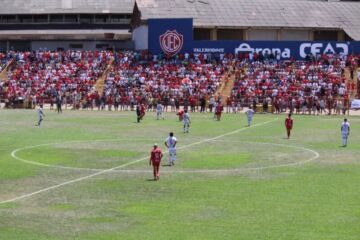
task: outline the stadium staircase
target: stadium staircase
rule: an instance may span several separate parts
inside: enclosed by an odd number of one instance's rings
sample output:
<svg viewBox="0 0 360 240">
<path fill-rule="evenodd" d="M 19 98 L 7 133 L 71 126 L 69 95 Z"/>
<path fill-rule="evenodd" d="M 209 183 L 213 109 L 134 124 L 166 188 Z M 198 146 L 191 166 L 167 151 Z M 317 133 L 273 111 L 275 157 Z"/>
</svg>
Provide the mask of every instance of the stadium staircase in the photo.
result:
<svg viewBox="0 0 360 240">
<path fill-rule="evenodd" d="M 8 62 L 6 66 L 0 73 L 0 82 L 3 81 L 8 81 L 8 73 L 11 65 L 12 67 L 12 65 L 16 63 L 12 60 Z"/>
<path fill-rule="evenodd" d="M 223 77 L 222 76 L 221 87 L 217 90 L 216 95 L 217 96 L 221 96 L 222 100 L 222 104 L 225 105 L 227 97 L 229 97 L 234 86 L 235 80 L 235 74 L 229 71 L 230 72 L 225 73 Z"/>
<path fill-rule="evenodd" d="M 356 94 L 357 96 L 360 92 L 359 87 L 358 74 L 360 70 L 360 68 L 358 67 L 354 70 L 354 74 L 353 81 L 355 83 L 355 87 L 356 91 L 353 97 L 355 98 L 357 97 Z"/>
<path fill-rule="evenodd" d="M 102 95 L 104 90 L 105 82 L 107 75 L 114 63 L 114 59 L 111 59 L 108 65 L 103 73 L 97 80 L 94 87 L 95 87 L 95 90 L 101 95 Z"/>
<path fill-rule="evenodd" d="M 355 75 L 356 73 L 357 79 L 356 81 L 357 85 L 358 96 L 359 98 L 360 90 L 360 85 L 359 87 L 360 81 L 359 75 L 360 71 L 360 66 L 358 66 L 354 74 Z"/>
<path fill-rule="evenodd" d="M 355 83 L 355 91 L 351 91 L 350 94 L 350 99 L 354 99 L 357 94 L 358 85 L 357 87 L 358 80 L 357 77 L 358 77 L 358 73 L 359 69 L 357 68 L 356 67 L 353 74 L 353 78 L 351 78 L 351 71 L 349 67 L 346 67 L 344 71 L 344 73 L 346 81 L 346 85 L 353 83 Z"/>
</svg>

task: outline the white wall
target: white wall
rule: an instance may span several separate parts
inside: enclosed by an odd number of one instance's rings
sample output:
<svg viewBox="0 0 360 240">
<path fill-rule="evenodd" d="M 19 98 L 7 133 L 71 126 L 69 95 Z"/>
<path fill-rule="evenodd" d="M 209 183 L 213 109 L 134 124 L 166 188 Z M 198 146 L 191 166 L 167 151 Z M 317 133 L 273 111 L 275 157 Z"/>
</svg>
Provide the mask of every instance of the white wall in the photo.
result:
<svg viewBox="0 0 360 240">
<path fill-rule="evenodd" d="M 94 42 L 76 41 L 32 41 L 31 44 L 31 48 L 32 50 L 45 49 L 45 48 L 52 51 L 56 51 L 58 48 L 62 48 L 66 50 L 70 49 L 70 44 L 81 44 L 83 45 L 83 49 L 87 49 L 91 50 L 95 47 L 93 43 Z"/>
<path fill-rule="evenodd" d="M 70 44 L 82 44 L 84 48 L 80 49 L 74 49 L 77 50 L 104 50 L 107 48 L 112 48 L 114 47 L 120 49 L 132 49 L 134 48 L 133 43 L 132 41 L 118 41 L 114 40 L 116 41 L 31 41 L 31 49 L 33 50 L 37 50 L 41 48 L 43 49 L 45 48 L 49 50 L 55 51 L 59 48 L 63 48 L 64 50 L 68 50 L 73 48 L 70 48 Z M 108 44 L 108 47 L 104 47 L 103 49 L 97 49 L 96 46 L 98 44 Z"/>
<path fill-rule="evenodd" d="M 144 50 L 148 49 L 148 27 L 147 25 L 143 25 L 133 30 L 133 32 L 132 39 L 135 45 L 135 49 L 138 50 Z"/>
<path fill-rule="evenodd" d="M 309 41 L 309 31 L 305 30 L 284 30 L 282 31 L 281 32 L 281 40 L 288 41 Z"/>
<path fill-rule="evenodd" d="M 252 29 L 248 30 L 248 40 L 263 40 L 276 41 L 277 39 L 277 30 L 259 29 Z"/>
</svg>

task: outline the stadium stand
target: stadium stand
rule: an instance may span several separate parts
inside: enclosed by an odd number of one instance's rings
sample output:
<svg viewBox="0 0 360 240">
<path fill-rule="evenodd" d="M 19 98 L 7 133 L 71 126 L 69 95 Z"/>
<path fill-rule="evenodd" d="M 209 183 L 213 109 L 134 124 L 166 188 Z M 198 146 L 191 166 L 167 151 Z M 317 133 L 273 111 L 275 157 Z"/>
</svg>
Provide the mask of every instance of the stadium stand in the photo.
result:
<svg viewBox="0 0 360 240">
<path fill-rule="evenodd" d="M 41 102 L 51 102 L 57 94 L 61 94 L 67 99 L 71 98 L 74 104 L 78 109 L 78 105 L 83 96 L 93 89 L 95 82 L 106 66 L 113 53 L 108 51 L 95 52 L 73 51 L 60 52 L 38 51 L 36 52 L 17 52 L 11 53 L 11 57 L 15 59 L 16 63 L 10 68 L 8 75 L 8 81 L 4 82 L 3 86 L 5 99 L 8 99 L 9 103 L 20 100 L 31 102 L 35 104 Z"/>
<path fill-rule="evenodd" d="M 252 60 L 244 59 L 239 63 L 239 71 L 237 71 L 235 84 L 230 98 L 242 101 L 242 105 L 252 106 L 256 109 L 259 103 L 265 111 L 268 111 L 268 106 L 273 106 L 273 111 L 280 112 L 284 111 L 288 108 L 292 111 L 296 110 L 296 113 L 305 112 L 314 113 L 323 108 L 342 110 L 348 107 L 348 97 L 350 92 L 354 86 L 349 84 L 344 74 L 345 70 L 352 66 L 354 67 L 358 65 L 356 58 L 352 56 L 323 55 L 318 58 L 309 59 L 302 61 L 279 61 L 274 58 L 260 58 L 256 57 Z"/>
<path fill-rule="evenodd" d="M 226 59 L 219 61 L 206 60 L 200 56 L 179 55 L 176 59 L 166 59 L 161 56 L 155 56 L 133 52 L 120 53 L 119 60 L 111 70 L 107 76 L 104 94 L 108 103 L 115 99 L 117 105 L 120 103 L 122 109 L 140 102 L 146 102 L 149 108 L 154 108 L 159 101 L 165 105 L 165 110 L 169 105 L 174 110 L 176 106 L 182 105 L 196 107 L 199 99 L 203 97 L 207 97 L 214 94 L 220 85 L 222 77 L 227 70 L 230 62 Z"/>
<path fill-rule="evenodd" d="M 130 28 L 130 23 L 135 0 L 104 0 L 100 2 L 95 0 L 88 0 L 84 1 L 74 0 L 3 0 L 0 10 L 0 51 L 8 51 L 12 50 L 21 51 L 37 50 L 46 48 L 53 51 L 61 50 L 106 50 L 112 48 L 132 48 Z"/>
<path fill-rule="evenodd" d="M 145 52 L 125 51 L 121 52 L 103 51 L 70 51 L 60 52 L 38 51 L 36 52 L 10 52 L 6 55 L 16 61 L 8 70 L 8 80 L 1 83 L 1 98 L 7 102 L 9 107 L 16 105 L 17 101 L 22 100 L 31 103 L 53 103 L 55 98 L 59 94 L 63 96 L 65 104 L 71 104 L 74 109 L 85 108 L 91 108 L 123 110 L 129 110 L 139 103 L 144 103 L 152 110 L 160 102 L 174 111 L 181 106 L 190 107 L 192 111 L 196 111 L 202 98 L 206 99 L 215 98 L 216 101 L 221 100 L 230 108 L 237 106 L 245 107 L 250 106 L 256 107 L 260 104 L 265 111 L 283 112 L 288 108 L 296 113 L 313 112 L 320 108 L 337 109 L 347 107 L 347 101 L 349 93 L 356 86 L 347 81 L 349 77 L 357 77 L 353 69 L 358 69 L 358 58 L 353 56 L 322 55 L 317 58 L 309 58 L 305 60 L 278 60 L 273 56 L 242 56 L 223 55 L 216 59 L 202 54 L 197 55 L 181 54 L 169 59 L 161 55 L 156 56 Z M 104 76 L 103 92 L 96 91 L 96 81 Z"/>
<path fill-rule="evenodd" d="M 275 56 L 253 56 L 249 59 L 242 56 L 236 57 L 226 54 L 186 54 L 168 58 L 161 55 L 150 55 L 148 43 L 149 31 L 148 20 L 155 18 L 193 18 L 193 40 L 268 41 L 299 41 L 303 42 L 322 41 L 350 42 L 360 40 L 360 4 L 355 2 L 304 0 L 222 0 L 105 0 L 100 2 L 93 0 L 82 1 L 68 0 L 4 0 L 0 13 L 0 62 L 0 97 L 9 108 L 19 101 L 52 103 L 57 95 L 62 95 L 65 104 L 71 104 L 73 108 L 127 109 L 139 102 L 145 102 L 150 109 L 159 101 L 174 110 L 179 104 L 194 108 L 204 99 L 220 99 L 229 107 L 256 105 L 273 106 L 278 111 L 280 106 L 294 108 L 300 104 L 309 106 L 325 97 L 331 96 L 333 102 L 344 96 L 358 97 L 358 58 L 332 55 L 312 56 L 305 60 L 297 61 L 293 59 L 281 60 Z M 355 51 L 348 46 L 349 55 Z"/>
<path fill-rule="evenodd" d="M 133 14 L 133 24 L 136 26 L 141 26 L 148 20 L 154 18 L 192 18 L 194 21 L 194 40 L 279 40 L 302 41 L 330 40 L 337 41 L 360 40 L 360 20 L 357 13 L 360 11 L 360 6 L 359 2 L 302 0 L 225 0 L 220 1 L 216 0 L 177 0 L 173 1 L 165 0 L 137 0 L 135 10 Z"/>
</svg>

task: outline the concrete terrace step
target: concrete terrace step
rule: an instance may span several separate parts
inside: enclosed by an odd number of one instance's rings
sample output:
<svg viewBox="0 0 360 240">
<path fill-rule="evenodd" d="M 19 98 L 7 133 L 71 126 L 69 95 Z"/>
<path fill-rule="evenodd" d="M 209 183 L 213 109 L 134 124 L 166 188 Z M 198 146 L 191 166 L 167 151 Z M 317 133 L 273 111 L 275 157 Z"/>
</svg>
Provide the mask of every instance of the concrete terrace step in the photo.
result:
<svg viewBox="0 0 360 240">
<path fill-rule="evenodd" d="M 6 81 L 10 80 L 8 78 L 8 73 L 10 66 L 14 64 L 15 62 L 14 60 L 10 60 L 7 64 L 6 67 L 4 67 L 0 73 L 0 81 Z"/>
<path fill-rule="evenodd" d="M 224 75 L 222 79 L 221 86 L 218 90 L 217 92 L 217 96 L 221 96 L 223 105 L 227 102 L 226 101 L 227 97 L 231 95 L 232 90 L 234 86 L 235 78 L 235 74 L 229 72 L 225 74 Z"/>
<path fill-rule="evenodd" d="M 97 80 L 94 86 L 97 92 L 101 95 L 103 94 L 105 83 L 105 81 L 107 77 L 107 75 L 114 63 L 114 59 L 111 59 L 110 62 L 107 67 L 103 73 Z"/>
</svg>

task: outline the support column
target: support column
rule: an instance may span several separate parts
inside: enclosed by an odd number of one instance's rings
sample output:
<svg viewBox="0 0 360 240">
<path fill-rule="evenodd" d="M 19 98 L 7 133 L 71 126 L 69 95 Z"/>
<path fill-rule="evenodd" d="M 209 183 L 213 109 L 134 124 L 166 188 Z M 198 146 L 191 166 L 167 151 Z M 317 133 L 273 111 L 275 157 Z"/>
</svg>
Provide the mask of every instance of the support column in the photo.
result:
<svg viewBox="0 0 360 240">
<path fill-rule="evenodd" d="M 309 41 L 314 41 L 314 30 L 309 30 Z"/>
<path fill-rule="evenodd" d="M 249 40 L 249 36 L 248 32 L 249 30 L 248 29 L 244 29 L 243 32 L 243 40 L 245 41 Z"/>
<path fill-rule="evenodd" d="M 214 41 L 218 40 L 217 39 L 217 29 L 215 28 L 213 29 L 211 29 L 210 35 L 210 39 Z"/>
<path fill-rule="evenodd" d="M 281 41 L 282 39 L 282 35 L 283 29 L 278 29 L 277 32 L 277 41 Z"/>
<path fill-rule="evenodd" d="M 337 40 L 340 41 L 344 41 L 345 40 L 345 36 L 344 32 L 345 31 L 339 30 L 337 36 Z"/>
</svg>

